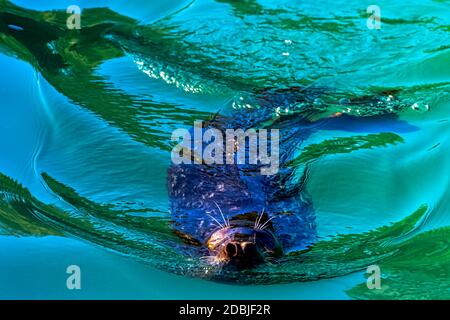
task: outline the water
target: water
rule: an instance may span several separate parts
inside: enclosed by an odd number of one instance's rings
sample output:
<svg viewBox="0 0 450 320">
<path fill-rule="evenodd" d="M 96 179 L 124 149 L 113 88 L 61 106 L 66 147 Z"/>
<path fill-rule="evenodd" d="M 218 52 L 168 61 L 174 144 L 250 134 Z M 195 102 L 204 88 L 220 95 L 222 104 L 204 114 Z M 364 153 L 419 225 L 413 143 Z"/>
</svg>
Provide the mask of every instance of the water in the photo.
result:
<svg viewBox="0 0 450 320">
<path fill-rule="evenodd" d="M 450 159 L 448 133 L 450 58 L 448 1 L 413 1 L 406 6 L 381 0 L 381 30 L 368 30 L 366 5 L 356 1 L 335 2 L 319 1 L 173 1 L 163 4 L 144 1 L 76 1 L 82 9 L 81 30 L 67 30 L 65 10 L 73 1 L 0 0 L 0 151 L 0 298 L 210 298 L 213 291 L 215 298 L 338 298 L 345 299 L 408 298 L 450 298 L 449 202 L 448 179 Z M 233 285 L 211 281 L 203 265 L 175 250 L 180 241 L 170 230 L 166 178 L 172 144 L 169 137 L 174 129 L 190 127 L 195 120 L 207 119 L 217 112 L 231 115 L 233 102 L 252 105 L 252 94 L 267 87 L 287 88 L 300 85 L 331 89 L 322 99 L 326 107 L 319 117 L 342 111 L 361 116 L 385 112 L 398 114 L 401 125 L 385 120 L 348 131 L 343 128 L 316 132 L 300 148 L 293 166 L 311 165 L 307 188 L 314 205 L 319 241 L 309 252 L 284 259 L 278 266 L 264 266 L 235 276 Z M 379 93 L 386 90 L 394 92 L 395 104 L 343 106 L 345 99 Z M 70 291 L 65 287 L 67 265 L 78 264 L 82 271 L 82 290 Z M 382 274 L 382 290 L 367 290 L 366 267 L 379 264 Z"/>
</svg>

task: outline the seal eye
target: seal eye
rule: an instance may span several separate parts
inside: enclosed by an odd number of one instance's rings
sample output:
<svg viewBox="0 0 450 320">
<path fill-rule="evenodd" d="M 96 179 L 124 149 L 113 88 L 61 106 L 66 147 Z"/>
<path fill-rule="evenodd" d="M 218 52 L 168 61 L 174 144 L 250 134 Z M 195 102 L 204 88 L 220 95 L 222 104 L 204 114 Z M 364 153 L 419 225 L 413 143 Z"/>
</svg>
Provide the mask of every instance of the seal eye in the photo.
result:
<svg viewBox="0 0 450 320">
<path fill-rule="evenodd" d="M 232 243 L 228 243 L 226 247 L 226 251 L 228 256 L 231 257 L 233 257 L 237 252 L 236 245 Z"/>
</svg>

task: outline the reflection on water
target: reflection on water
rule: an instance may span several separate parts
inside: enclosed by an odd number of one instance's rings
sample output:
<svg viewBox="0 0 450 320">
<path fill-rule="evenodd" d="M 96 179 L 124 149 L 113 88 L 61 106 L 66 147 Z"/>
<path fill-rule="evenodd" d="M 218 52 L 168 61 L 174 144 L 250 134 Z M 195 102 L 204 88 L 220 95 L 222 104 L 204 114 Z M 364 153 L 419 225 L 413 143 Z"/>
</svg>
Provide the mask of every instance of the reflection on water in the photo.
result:
<svg viewBox="0 0 450 320">
<path fill-rule="evenodd" d="M 367 30 L 365 8 L 357 2 L 338 3 L 293 1 L 189 1 L 163 5 L 139 3 L 140 9 L 114 1 L 102 5 L 82 4 L 82 30 L 67 30 L 65 6 L 44 0 L 38 7 L 30 1 L 0 1 L 1 99 L 0 145 L 3 155 L 0 160 L 0 229 L 2 234 L 21 237 L 54 235 L 78 238 L 159 268 L 184 275 L 246 284 L 304 282 L 326 278 L 337 279 L 375 264 L 380 265 L 383 275 L 383 290 L 368 290 L 364 281 L 345 292 L 351 298 L 448 298 L 449 242 L 448 148 L 449 68 L 449 31 L 448 2 L 413 2 L 407 6 L 379 3 L 383 13 L 381 30 Z M 308 163 L 311 167 L 306 187 L 313 200 L 320 241 L 307 252 L 285 256 L 277 265 L 266 265 L 240 273 L 211 270 L 195 258 L 181 253 L 182 241 L 171 232 L 165 174 L 170 163 L 171 134 L 174 129 L 190 127 L 195 120 L 206 120 L 218 112 L 233 116 L 235 109 L 261 107 L 254 95 L 270 88 L 290 88 L 297 86 L 328 89 L 320 98 L 318 118 L 338 112 L 363 118 L 370 115 L 397 114 L 401 122 L 392 122 L 388 116 L 377 122 L 349 123 L 313 133 L 286 165 L 296 168 Z M 276 125 L 280 117 L 296 117 L 295 109 L 309 107 L 294 105 L 264 125 Z M 378 104 L 368 98 L 383 92 L 391 93 L 394 99 Z"/>
</svg>

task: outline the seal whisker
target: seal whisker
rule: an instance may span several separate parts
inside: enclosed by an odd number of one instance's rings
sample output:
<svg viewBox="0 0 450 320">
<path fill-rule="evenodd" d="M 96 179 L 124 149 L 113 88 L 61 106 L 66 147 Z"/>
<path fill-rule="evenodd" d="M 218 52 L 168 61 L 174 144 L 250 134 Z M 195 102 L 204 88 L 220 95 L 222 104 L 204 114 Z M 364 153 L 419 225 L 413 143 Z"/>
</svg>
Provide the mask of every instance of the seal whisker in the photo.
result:
<svg viewBox="0 0 450 320">
<path fill-rule="evenodd" d="M 225 224 L 225 226 L 229 226 L 228 227 L 230 226 L 229 221 L 229 220 L 227 221 L 224 216 L 224 215 L 218 204 L 213 200 L 213 201 L 217 207 L 220 213 Z"/>
<path fill-rule="evenodd" d="M 266 257 L 266 263 L 271 266 L 273 266 L 273 267 L 278 265 L 280 264 L 279 260 L 276 259 L 271 257 Z"/>
<path fill-rule="evenodd" d="M 223 265 L 223 261 L 216 256 L 213 256 L 209 255 L 207 256 L 203 256 L 198 259 L 203 262 L 203 261 L 209 264 L 210 265 L 214 266 L 218 266 Z"/>
<path fill-rule="evenodd" d="M 259 214 L 258 214 L 255 220 L 254 227 L 254 229 L 257 229 L 258 227 Z"/>
<path fill-rule="evenodd" d="M 260 215 L 257 218 L 255 222 L 254 229 L 258 229 L 259 228 L 259 224 L 262 217 L 264 213 L 265 208 L 263 208 Z"/>
<path fill-rule="evenodd" d="M 260 230 L 264 230 L 267 226 L 266 226 L 268 222 L 272 220 L 272 219 L 276 217 L 274 216 L 271 217 L 265 221 L 265 222 L 260 228 Z"/>
<path fill-rule="evenodd" d="M 279 263 L 279 260 L 274 257 L 267 256 L 266 258 L 265 256 L 266 261 L 277 264 Z"/>
<path fill-rule="evenodd" d="M 215 228 L 219 230 L 223 228 L 224 227 L 222 227 L 216 223 L 213 222 L 212 224 Z"/>
<path fill-rule="evenodd" d="M 207 255 L 209 256 L 202 256 L 198 259 L 202 260 L 206 260 L 208 261 L 212 259 L 216 259 L 216 257 L 211 255 Z"/>
<path fill-rule="evenodd" d="M 224 228 L 224 227 L 216 218 L 209 214 L 207 215 L 212 218 L 220 227 L 220 228 Z"/>
</svg>

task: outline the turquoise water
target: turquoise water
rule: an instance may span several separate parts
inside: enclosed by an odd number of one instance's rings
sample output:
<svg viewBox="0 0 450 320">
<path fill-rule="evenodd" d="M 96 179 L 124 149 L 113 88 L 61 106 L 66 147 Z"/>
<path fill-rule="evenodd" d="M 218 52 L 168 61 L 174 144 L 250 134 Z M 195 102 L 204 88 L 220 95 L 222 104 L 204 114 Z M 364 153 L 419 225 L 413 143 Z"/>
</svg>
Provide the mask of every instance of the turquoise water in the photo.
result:
<svg viewBox="0 0 450 320">
<path fill-rule="evenodd" d="M 450 55 L 448 1 L 414 1 L 405 6 L 382 0 L 376 4 L 381 8 L 381 30 L 371 30 L 366 27 L 368 3 L 353 1 L 170 1 L 163 3 L 108 1 L 76 1 L 82 9 L 80 30 L 66 29 L 67 8 L 73 1 L 0 1 L 0 233 L 0 298 L 212 298 L 261 298 L 307 299 L 450 298 L 450 280 L 448 162 Z M 231 115 L 233 102 L 251 105 L 252 93 L 265 88 L 288 88 L 299 85 L 329 88 L 320 118 L 340 111 L 364 118 L 373 114 L 397 113 L 404 126 L 395 126 L 387 120 L 352 131 L 338 129 L 317 132 L 300 146 L 294 166 L 310 163 L 311 169 L 306 187 L 313 200 L 319 241 L 309 252 L 284 259 L 278 266 L 267 266 L 239 275 L 239 284 L 227 284 L 210 281 L 201 263 L 178 252 L 172 243 L 180 242 L 171 231 L 166 181 L 173 129 L 191 127 L 194 121 L 207 119 L 217 112 Z M 376 107 L 366 104 L 343 106 L 342 99 L 379 95 L 389 90 L 396 101 Z M 82 290 L 66 289 L 67 265 L 79 265 L 82 271 Z M 366 288 L 366 267 L 379 264 L 383 278 L 380 291 Z"/>
</svg>

